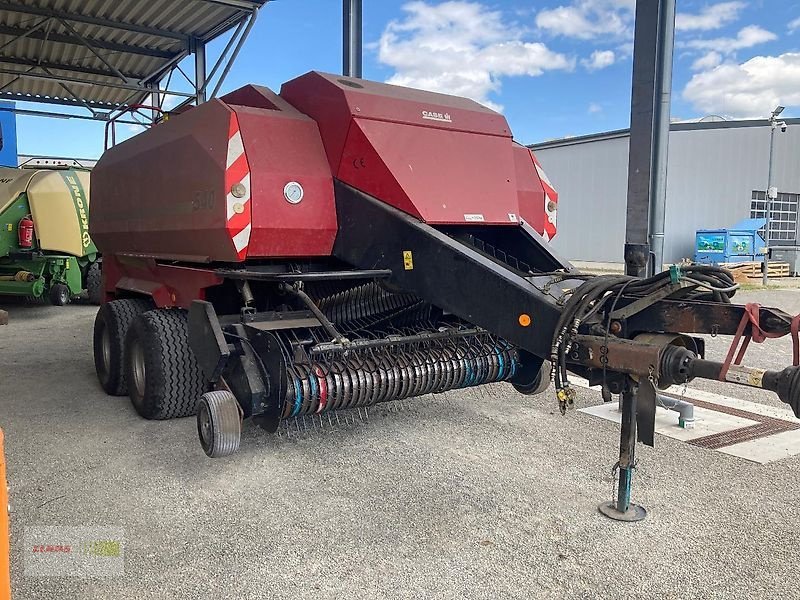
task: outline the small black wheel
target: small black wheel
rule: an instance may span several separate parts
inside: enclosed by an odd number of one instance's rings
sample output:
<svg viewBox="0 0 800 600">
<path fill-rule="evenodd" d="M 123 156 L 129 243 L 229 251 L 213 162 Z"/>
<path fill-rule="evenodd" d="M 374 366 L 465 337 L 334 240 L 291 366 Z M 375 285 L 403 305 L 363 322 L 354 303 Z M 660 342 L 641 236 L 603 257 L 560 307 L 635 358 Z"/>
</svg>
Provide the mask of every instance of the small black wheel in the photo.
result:
<svg viewBox="0 0 800 600">
<path fill-rule="evenodd" d="M 228 456 L 236 452 L 239 447 L 241 436 L 241 415 L 236 398 L 229 391 L 211 391 L 202 395 L 198 403 L 197 424 L 199 439 L 205 453 L 212 458 Z"/>
<path fill-rule="evenodd" d="M 57 306 L 63 306 L 69 303 L 71 295 L 69 287 L 66 285 L 61 283 L 57 283 L 52 285 L 49 291 L 49 297 L 52 305 Z"/>
<path fill-rule="evenodd" d="M 99 262 L 95 261 L 89 267 L 86 273 L 86 277 L 85 281 L 89 303 L 96 305 L 101 305 L 103 298 L 102 274 Z"/>
<path fill-rule="evenodd" d="M 93 338 L 94 360 L 98 380 L 106 393 L 111 395 L 120 396 L 127 394 L 127 387 L 124 370 L 124 339 L 130 324 L 136 316 L 154 308 L 154 302 L 150 299 L 120 299 L 105 303 L 99 309 L 95 319 Z"/>
<path fill-rule="evenodd" d="M 129 396 L 136 411 L 146 419 L 163 420 L 191 416 L 196 414 L 198 398 L 208 388 L 206 379 L 189 345 L 187 311 L 179 309 L 158 309 L 143 313 L 136 317 L 127 332 L 125 342 L 125 370 Z"/>
</svg>

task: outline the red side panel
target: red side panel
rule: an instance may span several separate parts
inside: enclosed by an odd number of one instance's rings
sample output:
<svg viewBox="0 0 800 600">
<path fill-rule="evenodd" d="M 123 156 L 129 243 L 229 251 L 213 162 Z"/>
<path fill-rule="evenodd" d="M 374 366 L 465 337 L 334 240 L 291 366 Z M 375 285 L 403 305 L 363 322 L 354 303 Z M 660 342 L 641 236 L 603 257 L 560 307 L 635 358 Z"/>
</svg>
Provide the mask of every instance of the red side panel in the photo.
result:
<svg viewBox="0 0 800 600">
<path fill-rule="evenodd" d="M 510 130 L 503 116 L 471 100 L 374 82 L 312 72 L 285 84 L 281 91 L 281 96 L 318 122 L 328 159 L 335 177 L 400 209 L 429 223 L 448 224 L 483 222 L 491 224 L 516 224 L 518 209 Z"/>
<path fill-rule="evenodd" d="M 191 110 L 111 148 L 103 155 L 92 173 L 92 195 L 90 229 L 93 238 L 101 252 L 137 254 L 206 263 L 211 260 L 236 261 L 238 257 L 226 226 L 224 197 L 226 156 L 232 111 L 218 99 Z"/>
<path fill-rule="evenodd" d="M 518 144 L 514 144 L 513 152 L 517 178 L 520 217 L 529 224 L 548 241 L 556 235 L 556 221 L 557 201 L 558 197 L 532 153 L 527 147 Z"/>
<path fill-rule="evenodd" d="M 247 257 L 290 257 L 325 256 L 330 254 L 337 231 L 337 225 L 332 178 L 316 123 L 310 119 L 298 114 L 296 118 L 287 118 L 277 113 L 240 106 L 232 106 L 237 116 L 250 171 L 249 180 L 252 197 L 256 199 L 252 209 L 252 225 L 247 252 Z M 284 187 L 291 182 L 299 183 L 303 191 L 302 200 L 294 205 L 284 197 Z"/>
<path fill-rule="evenodd" d="M 231 262 L 262 258 L 329 256 L 337 230 L 332 178 L 317 124 L 274 93 L 257 86 L 247 86 L 222 98 L 204 103 L 106 151 L 92 174 L 93 192 L 90 227 L 99 249 L 106 254 L 130 255 L 196 263 Z M 302 196 L 298 201 L 290 202 L 283 193 L 289 183 Z"/>
<path fill-rule="evenodd" d="M 544 191 L 545 196 L 544 199 L 544 232 L 541 233 L 546 240 L 552 239 L 556 235 L 557 229 L 557 216 L 558 194 L 555 190 L 534 153 L 529 151 L 535 167 L 539 181 Z"/>
<path fill-rule="evenodd" d="M 338 172 L 338 178 L 347 183 L 429 223 L 448 224 L 479 222 L 502 224 L 516 223 L 518 205 L 514 164 L 510 140 L 501 137 L 357 118 L 351 127 Z"/>
<path fill-rule="evenodd" d="M 103 258 L 103 279 L 106 299 L 112 299 L 121 291 L 130 292 L 151 297 L 159 308 L 177 306 L 188 309 L 194 299 L 206 299 L 206 290 L 222 283 L 222 279 L 209 268 L 196 268 L 158 264 L 153 258 L 142 258 L 109 254 Z"/>
</svg>

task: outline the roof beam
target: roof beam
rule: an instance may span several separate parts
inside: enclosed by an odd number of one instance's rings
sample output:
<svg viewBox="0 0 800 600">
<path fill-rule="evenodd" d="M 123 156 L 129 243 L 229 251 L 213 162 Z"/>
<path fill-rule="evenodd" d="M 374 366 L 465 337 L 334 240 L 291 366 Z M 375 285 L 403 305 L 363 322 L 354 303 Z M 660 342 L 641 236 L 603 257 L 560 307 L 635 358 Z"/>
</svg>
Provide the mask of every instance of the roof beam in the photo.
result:
<svg viewBox="0 0 800 600">
<path fill-rule="evenodd" d="M 59 97 L 35 95 L 30 95 L 18 92 L 2 91 L 0 94 L 0 100 L 5 99 L 20 102 L 30 102 L 61 105 L 82 108 L 86 106 L 75 100 L 63 97 Z M 106 109 L 108 110 L 117 109 L 121 106 L 116 103 L 111 103 L 91 101 L 86 102 L 95 109 Z"/>
<path fill-rule="evenodd" d="M 47 69 L 71 72 L 80 74 L 93 75 L 114 78 L 118 78 L 114 72 L 101 69 L 54 63 L 24 58 L 0 56 L 0 64 L 6 64 L 22 66 L 40 66 Z M 133 75 L 127 75 L 128 80 L 137 80 L 143 77 L 138 74 Z"/>
<path fill-rule="evenodd" d="M 205 2 L 233 8 L 248 10 L 257 10 L 266 2 L 260 2 L 252 0 L 203 0 Z"/>
<path fill-rule="evenodd" d="M 0 1 L 0 10 L 26 14 L 57 18 L 79 23 L 117 29 L 137 33 L 183 41 L 188 43 L 188 36 L 177 32 L 143 26 L 73 13 L 24 4 Z"/>
<path fill-rule="evenodd" d="M 63 84 L 70 84 L 83 85 L 97 87 L 107 87 L 145 93 L 151 93 L 158 90 L 137 85 L 124 83 L 112 82 L 100 82 L 79 78 L 72 78 L 56 76 L 50 73 L 34 73 L 30 71 L 18 71 L 10 69 L 0 68 L 0 74 L 14 76 L 25 79 L 39 79 L 57 82 Z M 176 91 L 160 90 L 162 93 L 166 93 L 170 95 L 185 97 L 192 97 L 195 95 L 189 93 Z"/>
<path fill-rule="evenodd" d="M 159 50 L 95 39 L 91 39 L 90 42 L 94 48 L 101 49 L 130 54 L 148 56 L 156 58 L 168 59 L 173 57 L 175 53 L 169 51 Z M 18 37 L 23 36 L 33 39 L 46 40 L 85 47 L 84 42 L 75 36 L 52 32 L 48 35 L 41 31 L 30 32 L 19 28 L 2 25 L 0 25 L 0 35 L 6 35 Z"/>
<path fill-rule="evenodd" d="M 100 60 L 106 66 L 110 69 L 124 82 L 128 81 L 125 75 L 121 73 L 118 69 L 107 60 L 79 33 L 66 21 L 62 19 L 58 20 L 68 32 L 80 40 L 86 48 Z"/>
</svg>

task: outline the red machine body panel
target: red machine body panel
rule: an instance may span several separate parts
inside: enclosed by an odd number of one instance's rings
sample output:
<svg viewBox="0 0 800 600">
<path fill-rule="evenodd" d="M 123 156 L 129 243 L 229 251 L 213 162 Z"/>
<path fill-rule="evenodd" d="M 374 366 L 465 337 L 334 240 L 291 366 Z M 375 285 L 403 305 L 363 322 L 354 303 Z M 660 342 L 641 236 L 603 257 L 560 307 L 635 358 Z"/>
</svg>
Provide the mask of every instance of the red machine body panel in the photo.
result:
<svg viewBox="0 0 800 600">
<path fill-rule="evenodd" d="M 231 104 L 238 118 L 250 171 L 252 196 L 254 200 L 252 212 L 252 229 L 247 257 L 302 257 L 330 255 L 337 230 L 337 224 L 332 179 L 316 123 L 308 117 L 297 114 L 291 118 L 271 118 L 268 124 L 264 122 L 263 110 Z M 291 182 L 299 184 L 302 190 L 302 201 L 294 204 L 285 199 L 284 188 Z"/>
<path fill-rule="evenodd" d="M 250 258 L 329 256 L 337 228 L 332 179 L 316 123 L 268 90 L 250 85 L 225 97 L 202 104 L 106 151 L 92 173 L 93 199 L 99 199 L 91 214 L 91 230 L 103 252 L 154 257 L 199 263 L 240 261 Z M 304 202 L 292 204 L 284 196 L 284 188 L 290 183 L 299 184 Z"/>
<path fill-rule="evenodd" d="M 554 237 L 556 233 L 558 195 L 553 188 L 534 155 L 527 147 L 515 143 L 513 147 L 514 159 L 516 170 L 520 218 L 531 225 L 534 229 L 548 241 Z"/>
<path fill-rule="evenodd" d="M 155 259 L 122 255 L 106 254 L 103 259 L 103 275 L 105 299 L 113 299 L 120 290 L 141 296 L 151 297 L 157 307 L 171 307 L 175 306 L 188 309 L 192 301 L 198 299 L 206 299 L 206 290 L 222 283 L 223 279 L 207 268 L 199 268 L 159 264 Z"/>
<path fill-rule="evenodd" d="M 115 146 L 104 153 L 92 173 L 92 198 L 99 200 L 90 207 L 90 232 L 103 253 L 122 253 L 161 256 L 207 263 L 212 259 L 230 261 L 238 259 L 225 226 L 224 202 L 224 175 L 228 134 L 233 113 L 226 105 L 217 100 L 202 105 Z"/>
<path fill-rule="evenodd" d="M 455 224 L 471 222 L 483 222 L 493 224 L 516 224 L 518 207 L 515 170 L 510 140 L 505 138 L 357 118 L 351 126 L 338 172 L 339 179 L 430 224 Z"/>
<path fill-rule="evenodd" d="M 473 101 L 463 98 L 313 72 L 283 85 L 281 95 L 300 110 L 318 121 L 329 162 L 336 178 L 431 224 L 455 224 L 469 222 L 484 222 L 490 224 L 515 224 L 519 210 L 510 128 L 503 116 Z"/>
<path fill-rule="evenodd" d="M 103 254 L 203 264 L 240 262 L 253 259 L 329 257 L 338 231 L 333 180 L 338 179 L 429 224 L 480 224 L 513 227 L 522 219 L 549 240 L 555 233 L 556 195 L 530 150 L 513 142 L 505 117 L 468 99 L 312 72 L 285 84 L 280 96 L 260 86 L 247 86 L 178 115 L 106 151 L 92 173 L 93 200 L 89 227 Z M 141 268 L 135 276 L 120 270 L 119 281 L 145 280 Z"/>
</svg>

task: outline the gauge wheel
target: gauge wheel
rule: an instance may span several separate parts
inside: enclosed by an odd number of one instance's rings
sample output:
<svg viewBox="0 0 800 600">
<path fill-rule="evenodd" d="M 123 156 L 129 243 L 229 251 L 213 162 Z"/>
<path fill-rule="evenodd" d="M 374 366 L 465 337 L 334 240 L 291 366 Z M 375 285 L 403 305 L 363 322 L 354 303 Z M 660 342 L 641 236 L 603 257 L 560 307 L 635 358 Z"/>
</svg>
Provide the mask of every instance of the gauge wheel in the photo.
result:
<svg viewBox="0 0 800 600">
<path fill-rule="evenodd" d="M 229 391 L 211 391 L 203 394 L 199 400 L 197 414 L 197 426 L 200 443 L 206 455 L 212 458 L 217 458 L 231 455 L 238 450 L 241 436 L 241 415 L 238 403 L 235 397 Z"/>
</svg>

